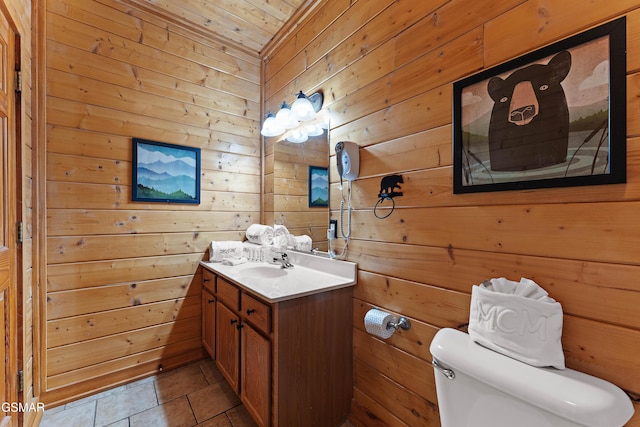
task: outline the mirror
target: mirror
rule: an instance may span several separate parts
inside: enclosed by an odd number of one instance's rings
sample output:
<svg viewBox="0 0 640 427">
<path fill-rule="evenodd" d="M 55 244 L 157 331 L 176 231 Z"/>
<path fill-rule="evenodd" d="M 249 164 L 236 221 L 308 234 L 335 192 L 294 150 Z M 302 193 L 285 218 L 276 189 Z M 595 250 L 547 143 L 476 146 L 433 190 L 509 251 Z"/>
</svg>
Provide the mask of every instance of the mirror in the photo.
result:
<svg viewBox="0 0 640 427">
<path fill-rule="evenodd" d="M 327 251 L 327 229 L 329 221 L 329 206 L 318 206 L 309 198 L 312 184 L 309 174 L 310 167 L 329 168 L 329 141 L 328 130 L 325 129 L 322 135 L 313 137 L 302 143 L 292 143 L 281 137 L 264 138 L 264 157 L 263 224 L 284 224 L 292 235 L 309 235 L 313 242 L 313 247 L 323 251 Z M 326 199 L 328 203 L 329 182 L 327 173 L 324 185 L 326 192 Z M 322 196 L 322 188 L 317 187 L 313 194 Z M 315 186 L 319 185 L 317 176 Z"/>
</svg>

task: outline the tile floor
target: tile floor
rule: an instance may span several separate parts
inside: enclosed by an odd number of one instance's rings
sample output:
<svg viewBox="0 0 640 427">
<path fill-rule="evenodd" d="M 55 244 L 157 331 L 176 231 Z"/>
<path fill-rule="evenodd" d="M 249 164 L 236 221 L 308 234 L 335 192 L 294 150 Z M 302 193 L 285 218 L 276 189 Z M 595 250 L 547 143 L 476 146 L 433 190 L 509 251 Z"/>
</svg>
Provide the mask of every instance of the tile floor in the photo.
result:
<svg viewBox="0 0 640 427">
<path fill-rule="evenodd" d="M 100 427 L 104 426 L 117 427 L 248 427 L 256 425 L 238 398 L 229 386 L 211 359 L 205 359 L 191 364 L 103 392 L 45 411 L 39 427 Z"/>
</svg>

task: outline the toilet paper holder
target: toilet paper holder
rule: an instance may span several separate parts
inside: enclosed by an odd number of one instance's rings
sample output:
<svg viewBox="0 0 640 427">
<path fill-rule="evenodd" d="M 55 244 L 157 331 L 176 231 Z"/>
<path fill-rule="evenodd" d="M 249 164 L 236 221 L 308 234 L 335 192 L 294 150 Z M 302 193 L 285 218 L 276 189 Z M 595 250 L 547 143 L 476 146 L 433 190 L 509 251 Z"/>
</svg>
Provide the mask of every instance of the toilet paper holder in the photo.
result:
<svg viewBox="0 0 640 427">
<path fill-rule="evenodd" d="M 396 330 L 400 329 L 407 330 L 409 329 L 411 325 L 409 319 L 403 316 L 401 316 L 398 320 L 397 322 L 388 322 L 386 327 L 389 328 L 393 328 Z"/>
</svg>

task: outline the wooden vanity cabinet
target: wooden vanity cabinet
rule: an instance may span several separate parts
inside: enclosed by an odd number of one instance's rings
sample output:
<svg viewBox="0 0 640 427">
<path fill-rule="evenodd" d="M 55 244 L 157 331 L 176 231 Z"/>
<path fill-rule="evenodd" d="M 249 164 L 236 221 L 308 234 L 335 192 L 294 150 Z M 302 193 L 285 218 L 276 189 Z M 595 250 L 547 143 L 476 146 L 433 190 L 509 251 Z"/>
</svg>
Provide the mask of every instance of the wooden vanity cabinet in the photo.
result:
<svg viewBox="0 0 640 427">
<path fill-rule="evenodd" d="M 239 380 L 240 368 L 240 318 L 223 303 L 219 300 L 216 304 L 216 327 L 216 364 L 231 386 L 236 393 L 240 392 L 240 384 Z"/>
<path fill-rule="evenodd" d="M 203 276 L 202 280 L 203 284 L 202 291 L 202 337 L 203 347 L 215 361 L 215 327 L 216 315 L 215 280 L 215 275 L 206 269 L 203 272 Z"/>
<path fill-rule="evenodd" d="M 215 277 L 215 348 L 216 364 L 259 426 L 315 426 L 320 427 L 339 426 L 348 416 L 352 394 L 352 287 L 344 288 L 270 304 L 220 276 Z"/>
<path fill-rule="evenodd" d="M 271 341 L 259 333 L 249 324 L 245 322 L 241 330 L 241 382 L 240 397 L 246 408 L 259 426 L 270 426 L 271 409 L 271 370 L 272 366 L 271 355 Z"/>
<path fill-rule="evenodd" d="M 203 288 L 202 293 L 202 339 L 203 347 L 215 361 L 215 334 L 216 312 L 216 300 L 214 294 L 206 288 Z"/>
</svg>

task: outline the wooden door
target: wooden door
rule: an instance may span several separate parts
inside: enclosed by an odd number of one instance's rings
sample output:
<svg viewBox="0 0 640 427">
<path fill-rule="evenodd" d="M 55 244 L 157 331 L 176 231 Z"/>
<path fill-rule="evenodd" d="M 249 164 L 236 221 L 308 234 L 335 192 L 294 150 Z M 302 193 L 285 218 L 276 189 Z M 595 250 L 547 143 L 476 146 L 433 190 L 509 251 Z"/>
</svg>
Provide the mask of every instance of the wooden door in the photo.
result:
<svg viewBox="0 0 640 427">
<path fill-rule="evenodd" d="M 237 393 L 239 392 L 240 356 L 240 346 L 239 317 L 218 300 L 216 306 L 216 364 L 229 383 L 233 390 Z"/>
<path fill-rule="evenodd" d="M 17 250 L 16 235 L 16 204 L 18 179 L 16 175 L 16 151 L 17 143 L 15 123 L 15 66 L 16 38 L 8 19 L 4 12 L 5 8 L 0 8 L 0 155 L 2 159 L 2 170 L 0 174 L 0 318 L 2 322 L 2 342 L 0 342 L 0 356 L 4 363 L 0 385 L 0 401 L 4 403 L 15 404 L 17 400 L 16 378 L 17 374 L 17 313 L 16 254 Z M 10 410 L 12 406 L 4 404 L 2 408 L 3 413 L 0 425 L 16 425 L 18 414 Z"/>
</svg>

